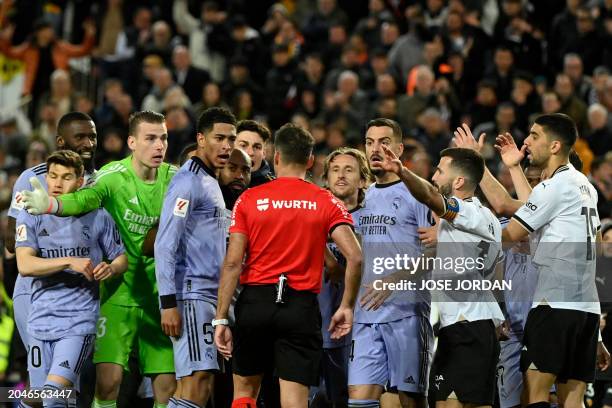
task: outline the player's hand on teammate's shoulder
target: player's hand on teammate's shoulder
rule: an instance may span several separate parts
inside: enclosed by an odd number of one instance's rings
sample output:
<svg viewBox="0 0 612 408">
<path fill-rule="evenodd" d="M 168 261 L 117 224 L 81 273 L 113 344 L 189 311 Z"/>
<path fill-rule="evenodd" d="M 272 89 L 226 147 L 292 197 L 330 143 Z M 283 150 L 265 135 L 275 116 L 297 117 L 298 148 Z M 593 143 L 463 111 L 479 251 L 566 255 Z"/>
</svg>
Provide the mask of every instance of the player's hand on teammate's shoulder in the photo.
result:
<svg viewBox="0 0 612 408">
<path fill-rule="evenodd" d="M 353 323 L 353 310 L 352 308 L 341 305 L 334 314 L 331 319 L 330 324 L 328 330 L 331 334 L 331 339 L 339 339 L 350 333 Z"/>
<path fill-rule="evenodd" d="M 94 278 L 94 267 L 92 262 L 90 258 L 80 258 L 74 257 L 69 259 L 70 264 L 69 268 L 74 271 L 80 273 L 85 276 L 88 280 L 92 281 Z"/>
<path fill-rule="evenodd" d="M 233 345 L 233 339 L 231 330 L 229 326 L 223 325 L 217 325 L 215 328 L 215 344 L 219 352 L 223 357 L 227 359 L 232 357 Z"/>
<path fill-rule="evenodd" d="M 161 323 L 163 332 L 168 336 L 179 337 L 181 333 L 182 322 L 181 321 L 181 317 L 177 307 L 173 308 L 161 309 Z"/>
<path fill-rule="evenodd" d="M 401 162 L 397 156 L 388 146 L 382 145 L 383 153 L 384 153 L 381 163 L 380 161 L 380 166 L 383 170 L 391 172 L 398 174 L 401 172 L 403 166 Z"/>
</svg>

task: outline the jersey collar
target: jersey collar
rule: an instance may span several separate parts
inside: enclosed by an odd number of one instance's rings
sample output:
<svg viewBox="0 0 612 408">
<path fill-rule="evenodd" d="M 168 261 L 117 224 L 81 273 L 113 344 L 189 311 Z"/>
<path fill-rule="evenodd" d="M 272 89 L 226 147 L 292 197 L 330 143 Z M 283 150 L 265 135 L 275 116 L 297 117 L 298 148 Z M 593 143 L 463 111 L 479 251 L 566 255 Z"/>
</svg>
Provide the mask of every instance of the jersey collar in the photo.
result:
<svg viewBox="0 0 612 408">
<path fill-rule="evenodd" d="M 192 158 L 191 158 L 193 161 L 195 163 L 201 168 L 208 174 L 212 177 L 216 179 L 216 175 L 214 171 L 205 165 L 205 164 L 200 158 L 196 156 L 192 156 Z"/>
<path fill-rule="evenodd" d="M 374 186 L 376 188 L 384 188 L 389 187 L 402 182 L 402 180 L 400 179 L 392 182 L 382 184 L 380 183 L 375 183 Z"/>
<path fill-rule="evenodd" d="M 570 169 L 571 164 L 565 164 L 560 166 L 552 173 L 551 178 L 555 176 L 555 175 L 559 173 Z"/>
</svg>

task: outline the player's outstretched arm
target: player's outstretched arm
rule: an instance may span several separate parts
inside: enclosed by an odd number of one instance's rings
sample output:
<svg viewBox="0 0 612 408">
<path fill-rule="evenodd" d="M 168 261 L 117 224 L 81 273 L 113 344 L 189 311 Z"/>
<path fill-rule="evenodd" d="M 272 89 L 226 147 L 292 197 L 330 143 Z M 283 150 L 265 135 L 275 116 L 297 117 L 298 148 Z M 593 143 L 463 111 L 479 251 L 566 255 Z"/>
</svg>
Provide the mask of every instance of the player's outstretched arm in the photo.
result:
<svg viewBox="0 0 612 408">
<path fill-rule="evenodd" d="M 31 215 L 52 214 L 60 216 L 71 216 L 78 215 L 92 211 L 101 207 L 104 199 L 110 195 L 109 189 L 107 188 L 106 183 L 97 183 L 69 194 L 64 194 L 58 197 L 51 197 L 36 178 L 32 177 L 30 180 L 33 190 L 29 191 L 25 189 L 22 193 L 24 206 Z"/>
<path fill-rule="evenodd" d="M 330 323 L 329 330 L 333 339 L 341 338 L 350 332 L 352 326 L 353 316 L 353 312 L 361 280 L 361 275 L 362 253 L 359 243 L 352 230 L 348 225 L 340 225 L 332 231 L 331 238 L 336 244 L 347 261 L 345 276 L 345 286 L 341 304 L 337 311 L 333 315 Z"/>
<path fill-rule="evenodd" d="M 398 175 L 410 191 L 414 198 L 428 207 L 439 216 L 444 215 L 446 208 L 443 197 L 431 183 L 424 179 L 418 176 L 408 169 L 404 167 L 394 152 L 387 147 L 383 145 L 384 157 L 380 165 L 384 170 L 393 172 Z"/>
<path fill-rule="evenodd" d="M 508 217 L 514 214 L 523 203 L 518 200 L 514 200 L 503 186 L 495 178 L 486 166 L 482 181 L 479 184 L 485 196 L 495 212 L 499 215 Z M 485 141 L 485 133 L 481 134 L 477 142 L 468 125 L 464 124 L 455 131 L 453 140 L 457 147 L 471 149 L 479 152 L 483 146 Z"/>
<path fill-rule="evenodd" d="M 237 286 L 239 277 L 242 269 L 242 265 L 248 243 L 248 239 L 246 235 L 241 233 L 231 233 L 227 251 L 220 276 L 217 306 L 215 320 L 227 319 L 231 300 Z M 231 331 L 227 325 L 219 325 L 215 327 L 215 343 L 220 353 L 227 358 L 231 357 L 233 347 Z"/>
<path fill-rule="evenodd" d="M 41 258 L 36 255 L 36 250 L 29 247 L 17 247 L 16 252 L 18 270 L 22 276 L 41 277 L 47 276 L 68 269 L 81 273 L 89 280 L 93 280 L 93 272 L 94 268 L 93 264 L 89 258 L 62 257 L 63 258 Z"/>
</svg>

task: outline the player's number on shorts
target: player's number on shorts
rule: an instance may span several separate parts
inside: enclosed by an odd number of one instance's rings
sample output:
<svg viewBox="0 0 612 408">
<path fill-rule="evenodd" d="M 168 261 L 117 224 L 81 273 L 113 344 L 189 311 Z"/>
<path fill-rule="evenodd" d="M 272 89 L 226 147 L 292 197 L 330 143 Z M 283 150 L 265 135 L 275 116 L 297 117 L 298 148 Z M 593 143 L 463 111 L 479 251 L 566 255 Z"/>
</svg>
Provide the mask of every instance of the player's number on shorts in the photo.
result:
<svg viewBox="0 0 612 408">
<path fill-rule="evenodd" d="M 587 243 L 587 251 L 586 260 L 593 260 L 594 258 L 592 243 L 592 241 L 596 234 L 596 230 L 593 223 L 593 218 L 597 217 L 597 213 L 595 209 L 596 208 L 582 207 L 581 214 L 585 216 L 586 221 Z"/>
<path fill-rule="evenodd" d="M 31 363 L 33 367 L 37 368 L 41 366 L 41 351 L 39 347 L 37 346 L 32 346 L 30 350 L 30 355 Z"/>
<path fill-rule="evenodd" d="M 98 319 L 97 336 L 98 337 L 102 337 L 105 335 L 106 331 L 106 327 L 105 322 L 106 324 L 107 318 L 105 317 L 101 317 Z"/>
<path fill-rule="evenodd" d="M 209 345 L 214 343 L 214 330 L 211 323 L 204 323 L 203 325 L 203 329 L 204 337 L 203 337 L 205 344 Z"/>
</svg>

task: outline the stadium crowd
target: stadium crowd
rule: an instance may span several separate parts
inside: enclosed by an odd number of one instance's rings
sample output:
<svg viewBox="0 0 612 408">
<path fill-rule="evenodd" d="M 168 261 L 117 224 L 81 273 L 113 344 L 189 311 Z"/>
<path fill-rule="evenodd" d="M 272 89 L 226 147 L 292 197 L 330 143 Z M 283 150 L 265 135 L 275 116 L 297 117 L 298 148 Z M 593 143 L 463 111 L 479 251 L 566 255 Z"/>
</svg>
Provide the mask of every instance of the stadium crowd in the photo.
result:
<svg viewBox="0 0 612 408">
<path fill-rule="evenodd" d="M 596 190 L 604 240 L 612 239 L 612 0 L 377 0 L 193 1 L 189 0 L 27 1 L 0 0 L 0 48 L 7 74 L 10 61 L 22 61 L 23 87 L 20 98 L 0 106 L 0 241 L 5 242 L 14 182 L 23 171 L 45 162 L 48 155 L 57 149 L 58 120 L 68 112 L 79 111 L 91 116 L 96 128 L 95 169 L 128 156 L 129 116 L 138 111 L 155 111 L 164 114 L 168 131 L 166 162 L 179 165 L 184 148 L 194 142 L 199 117 L 210 107 L 227 107 L 239 121 L 252 120 L 266 125 L 273 135 L 287 121 L 308 130 L 314 138 L 314 164 L 307 177 L 316 184 L 325 185 L 324 164 L 328 155 L 338 148 L 352 147 L 365 151 L 366 123 L 378 117 L 399 122 L 403 136 L 402 164 L 421 177 L 430 181 L 443 149 L 450 147 L 454 129 L 466 122 L 476 135 L 487 134 L 481 152 L 489 169 L 512 196 L 517 196 L 511 176 L 493 145 L 498 134 L 511 133 L 519 148 L 527 137 L 534 119 L 540 114 L 565 113 L 576 123 L 579 137 L 574 146 L 586 175 Z M 0 338 L 0 381 L 16 383 L 26 379 L 23 355 L 16 330 L 12 338 Z M 263 143 L 265 159 L 251 177 L 265 178 L 274 171 L 272 143 Z M 15 275 L 2 274 L 6 290 L 11 296 Z"/>
</svg>

